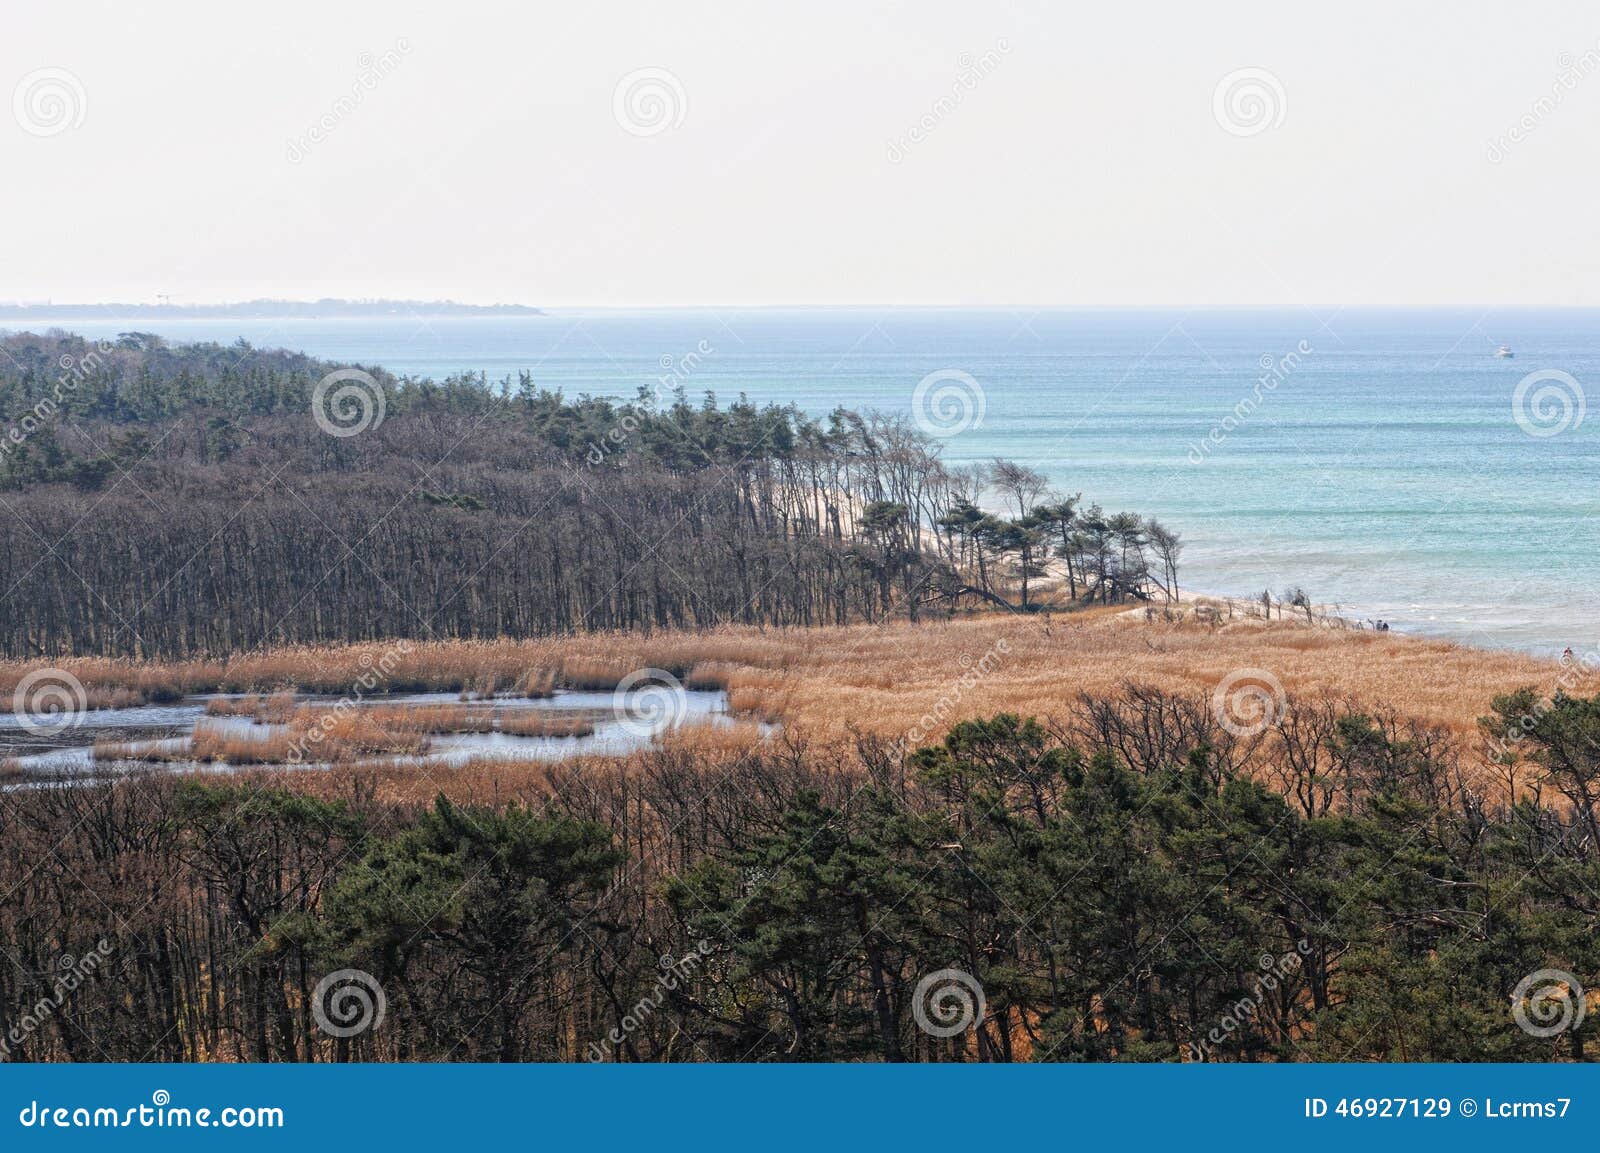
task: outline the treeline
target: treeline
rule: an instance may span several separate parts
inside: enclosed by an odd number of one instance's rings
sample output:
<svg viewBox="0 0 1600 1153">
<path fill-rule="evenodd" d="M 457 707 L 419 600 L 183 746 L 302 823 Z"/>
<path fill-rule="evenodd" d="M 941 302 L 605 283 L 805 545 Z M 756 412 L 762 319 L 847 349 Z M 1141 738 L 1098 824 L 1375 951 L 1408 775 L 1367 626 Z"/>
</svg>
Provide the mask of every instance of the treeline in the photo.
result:
<svg viewBox="0 0 1600 1153">
<path fill-rule="evenodd" d="M 61 333 L 0 340 L 0 534 L 0 657 L 34 659 L 67 653 L 170 657 L 300 643 L 519 636 L 578 630 L 699 626 L 730 622 L 784 625 L 835 624 L 991 602 L 1032 609 L 1042 580 L 1059 600 L 1175 596 L 1177 537 L 1149 519 L 1079 509 L 1079 498 L 1048 493 L 1039 474 L 1002 462 L 987 470 L 949 470 L 930 442 L 904 420 L 840 410 L 820 421 L 788 408 L 646 390 L 631 404 L 541 391 L 527 374 L 495 385 L 470 374 L 435 383 L 364 369 L 365 378 L 321 384 L 337 366 L 244 345 L 170 345 L 148 333 L 95 344 Z M 981 511 L 984 493 L 1004 494 L 1011 516 Z"/>
<path fill-rule="evenodd" d="M 151 781 L 1 793 L 0 1034 L 11 1060 L 1204 1061 L 1590 1059 L 1594 1024 L 1574 987 L 1600 978 L 1600 846 L 1594 837 L 1600 700 L 1503 698 L 1487 722 L 1522 784 L 1514 804 L 1490 803 L 1465 775 L 1459 751 L 1439 729 L 1330 702 L 1294 702 L 1273 729 L 1243 737 L 1218 726 L 1206 702 L 1135 687 L 1116 697 L 1081 699 L 1059 730 L 1006 715 L 958 725 L 942 743 L 899 759 L 871 740 L 849 750 L 768 744 L 738 752 L 668 746 L 620 769 L 586 763 L 497 779 L 494 801 L 422 804 L 386 799 L 359 773 L 310 796 L 253 782 Z"/>
</svg>

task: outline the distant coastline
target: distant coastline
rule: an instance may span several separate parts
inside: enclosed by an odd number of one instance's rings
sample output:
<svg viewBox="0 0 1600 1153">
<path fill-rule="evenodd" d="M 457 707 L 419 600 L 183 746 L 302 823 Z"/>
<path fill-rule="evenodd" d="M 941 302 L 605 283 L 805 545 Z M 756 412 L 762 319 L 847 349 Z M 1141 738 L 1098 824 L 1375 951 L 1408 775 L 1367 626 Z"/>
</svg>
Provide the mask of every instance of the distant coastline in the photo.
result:
<svg viewBox="0 0 1600 1153">
<path fill-rule="evenodd" d="M 1031 318 L 990 311 L 865 313 L 609 312 L 549 308 L 539 317 L 220 318 L 131 320 L 117 315 L 24 321 L 0 319 L 0 329 L 67 329 L 112 342 L 129 329 L 159 333 L 170 341 L 297 349 L 333 365 L 381 366 L 396 376 L 439 381 L 468 372 L 496 382 L 531 373 L 539 389 L 622 400 L 681 381 L 689 394 L 788 404 L 820 419 L 839 406 L 899 413 L 940 430 L 945 464 L 963 468 L 1004 456 L 1045 472 L 1062 491 L 1092 493 L 1107 509 L 1138 508 L 1187 530 L 1185 574 L 1196 589 L 1239 596 L 1301 584 L 1317 605 L 1337 603 L 1336 615 L 1391 622 L 1393 630 L 1548 655 L 1600 645 L 1600 588 L 1574 577 L 1600 563 L 1600 541 L 1576 528 L 1593 514 L 1594 495 L 1573 482 L 1600 443 L 1592 382 L 1600 376 L 1600 311 L 1537 310 L 1483 324 L 1476 340 L 1459 339 L 1480 316 L 1448 311 L 1350 312 L 1341 316 L 1340 335 L 1317 348 L 1198 464 L 1189 457 L 1193 444 L 1254 399 L 1263 355 L 1277 363 L 1308 334 L 1304 313 L 1042 313 Z M 1557 404 L 1546 429 L 1528 406 L 1514 406 L 1519 378 L 1546 366 L 1558 367 L 1589 389 L 1586 420 L 1574 393 L 1565 427 Z M 915 400 L 918 382 L 946 367 L 969 373 L 980 388 L 972 405 L 942 413 Z M 1552 544 L 1547 564 L 1529 566 L 1517 551 L 1533 540 Z M 1516 361 L 1491 355 L 1502 341 L 1516 347 Z"/>
<path fill-rule="evenodd" d="M 0 320 L 56 320 L 105 314 L 126 319 L 215 318 L 369 318 L 391 316 L 541 316 L 543 310 L 522 304 L 473 305 L 450 301 L 358 300 L 327 298 L 314 301 L 259 299 L 244 302 L 202 305 L 131 303 L 0 303 Z"/>
</svg>

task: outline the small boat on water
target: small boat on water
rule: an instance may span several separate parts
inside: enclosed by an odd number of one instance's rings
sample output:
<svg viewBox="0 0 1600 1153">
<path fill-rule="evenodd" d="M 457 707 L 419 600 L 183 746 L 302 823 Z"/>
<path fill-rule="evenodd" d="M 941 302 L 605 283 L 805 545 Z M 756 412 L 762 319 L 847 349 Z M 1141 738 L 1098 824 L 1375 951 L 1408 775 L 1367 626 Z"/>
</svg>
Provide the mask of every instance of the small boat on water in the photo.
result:
<svg viewBox="0 0 1600 1153">
<path fill-rule="evenodd" d="M 1515 354 L 1513 350 L 1506 344 L 1502 343 L 1495 351 L 1493 355 L 1498 358 L 1514 358 Z"/>
</svg>

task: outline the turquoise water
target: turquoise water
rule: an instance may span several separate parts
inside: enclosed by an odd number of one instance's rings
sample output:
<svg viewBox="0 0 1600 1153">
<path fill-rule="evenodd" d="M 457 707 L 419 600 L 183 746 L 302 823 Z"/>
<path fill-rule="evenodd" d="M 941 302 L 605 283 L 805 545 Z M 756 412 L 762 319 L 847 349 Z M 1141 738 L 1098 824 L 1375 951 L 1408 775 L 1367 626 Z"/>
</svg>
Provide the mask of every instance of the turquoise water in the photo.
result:
<svg viewBox="0 0 1600 1153">
<path fill-rule="evenodd" d="M 1591 648 L 1600 640 L 1600 589 L 1593 578 L 1600 555 L 1600 413 L 1581 417 L 1584 387 L 1600 390 L 1600 312 L 1282 312 L 730 311 L 558 312 L 535 318 L 397 318 L 317 321 L 171 320 L 159 325 L 169 339 L 248 340 L 424 376 L 480 370 L 495 378 L 526 369 L 545 387 L 626 398 L 670 375 L 691 392 L 795 403 L 816 414 L 838 405 L 910 413 L 919 380 L 945 369 L 967 374 L 982 393 L 982 415 L 943 441 L 946 460 L 961 463 L 1004 455 L 1044 469 L 1064 488 L 1106 506 L 1158 515 L 1188 541 L 1182 572 L 1190 588 L 1241 594 L 1302 584 L 1316 600 L 1408 630 L 1539 651 Z M 129 326 L 101 316 L 53 323 L 94 337 Z M 1571 376 L 1532 383 L 1518 419 L 1513 400 L 1524 376 L 1547 369 Z M 1515 349 L 1514 360 L 1492 355 L 1502 341 Z"/>
</svg>

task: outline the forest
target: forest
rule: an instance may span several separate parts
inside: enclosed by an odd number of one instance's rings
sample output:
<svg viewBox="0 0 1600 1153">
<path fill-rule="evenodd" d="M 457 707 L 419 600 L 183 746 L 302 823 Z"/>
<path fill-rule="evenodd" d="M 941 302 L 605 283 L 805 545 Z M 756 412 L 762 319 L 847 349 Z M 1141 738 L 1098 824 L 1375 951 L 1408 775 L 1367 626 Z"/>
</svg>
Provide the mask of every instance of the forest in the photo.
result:
<svg viewBox="0 0 1600 1153">
<path fill-rule="evenodd" d="M 167 658 L 303 643 L 528 636 L 591 630 L 702 627 L 723 623 L 790 625 L 847 624 L 983 604 L 1030 611 L 1044 586 L 1056 602 L 1175 598 L 1180 537 L 1138 513 L 1107 513 L 1076 495 L 1051 492 L 1038 471 L 1010 461 L 956 469 L 942 464 L 938 446 L 904 420 L 840 410 L 820 422 L 788 409 L 645 388 L 628 404 L 540 391 L 529 374 L 494 384 L 473 375 L 432 382 L 361 369 L 372 390 L 357 396 L 366 424 L 329 433 L 334 413 L 313 410 L 319 382 L 340 369 L 297 354 L 215 344 L 174 346 L 143 332 L 96 344 L 57 332 L 0 339 L 0 585 L 8 590 L 0 620 L 0 658 L 40 658 L 67 654 Z"/>
<path fill-rule="evenodd" d="M 168 778 L 0 794 L 0 947 L 0 1037 L 10 1060 L 219 1061 L 1023 1061 L 1584 1060 L 1594 1025 L 1568 987 L 1544 988 L 1542 1005 L 1519 1002 L 1529 973 L 1597 971 L 1600 860 L 1591 807 L 1600 769 L 1600 701 L 1512 695 L 1495 700 L 1485 730 L 1526 729 L 1516 750 L 1537 783 L 1513 802 L 1491 803 L 1471 785 L 1460 751 L 1439 730 L 1388 714 L 1299 701 L 1270 733 L 1246 741 L 1219 727 L 1203 702 L 1152 690 L 1080 699 L 1059 725 L 1004 714 L 957 724 L 944 739 L 900 758 L 882 742 L 664 746 L 623 763 L 596 762 L 459 774 L 480 796 L 398 798 L 379 775 L 355 771 L 288 780 Z M 328 988 L 329 975 L 354 974 L 357 985 Z"/>
</svg>

